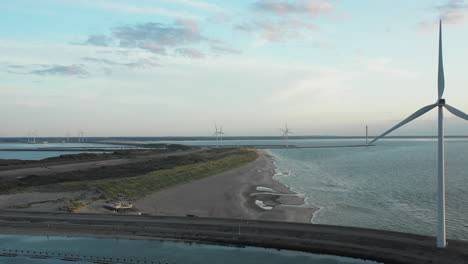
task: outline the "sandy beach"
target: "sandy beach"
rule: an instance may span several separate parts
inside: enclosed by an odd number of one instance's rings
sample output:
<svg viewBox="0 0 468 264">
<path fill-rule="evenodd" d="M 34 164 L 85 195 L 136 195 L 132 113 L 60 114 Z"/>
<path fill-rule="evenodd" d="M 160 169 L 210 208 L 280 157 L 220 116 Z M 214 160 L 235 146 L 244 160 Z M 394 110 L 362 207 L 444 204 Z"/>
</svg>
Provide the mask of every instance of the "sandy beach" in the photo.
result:
<svg viewBox="0 0 468 264">
<path fill-rule="evenodd" d="M 272 158 L 264 151 L 258 149 L 259 157 L 256 161 L 237 169 L 186 184 L 177 186 L 149 195 L 142 199 L 135 202 L 136 207 L 143 212 L 154 215 L 175 216 L 183 216 L 190 214 L 202 217 L 248 219 L 311 223 L 312 214 L 318 209 L 298 207 L 304 203 L 304 199 L 290 190 L 284 185 L 273 179 L 275 170 Z"/>
<path fill-rule="evenodd" d="M 201 217 L 280 221 L 306 223 L 311 223 L 312 216 L 316 209 L 303 207 L 304 199 L 273 178 L 275 170 L 272 156 L 262 150 L 257 150 L 259 157 L 255 161 L 236 169 L 184 184 L 168 188 L 148 195 L 134 202 L 136 211 L 146 214 L 166 216 L 180 216 L 193 215 Z M 89 213 L 112 214 L 112 212 L 104 208 L 105 201 L 97 199 L 100 194 L 92 190 L 85 190 L 73 192 L 24 192 L 0 195 L 0 208 L 11 210 L 53 212 L 58 210 L 63 204 L 62 200 L 80 200 L 86 205 L 76 213 Z M 181 152 L 176 155 L 186 154 Z"/>
</svg>

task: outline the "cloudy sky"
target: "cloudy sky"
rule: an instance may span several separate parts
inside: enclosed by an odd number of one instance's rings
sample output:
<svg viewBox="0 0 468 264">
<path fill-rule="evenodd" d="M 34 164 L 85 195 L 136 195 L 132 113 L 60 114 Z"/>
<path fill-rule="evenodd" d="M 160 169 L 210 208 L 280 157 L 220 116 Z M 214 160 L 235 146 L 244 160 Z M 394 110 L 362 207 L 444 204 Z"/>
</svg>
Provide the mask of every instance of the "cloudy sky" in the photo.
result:
<svg viewBox="0 0 468 264">
<path fill-rule="evenodd" d="M 372 133 L 379 133 L 423 106 L 435 102 L 437 95 L 437 20 L 442 17 L 444 24 L 444 48 L 447 102 L 468 112 L 468 2 L 453 0 L 242 0 L 236 1 L 204 0 L 17 0 L 3 2 L 0 11 L 0 136 L 25 136 L 29 129 L 36 129 L 39 136 L 61 136 L 83 130 L 90 136 L 163 136 L 210 135 L 215 123 L 223 125 L 227 135 L 279 135 L 279 128 L 286 122 L 298 135 L 361 135 L 367 123 Z M 435 111 L 401 130 L 400 134 L 435 134 Z M 447 134 L 468 134 L 468 125 L 447 114 Z"/>
</svg>

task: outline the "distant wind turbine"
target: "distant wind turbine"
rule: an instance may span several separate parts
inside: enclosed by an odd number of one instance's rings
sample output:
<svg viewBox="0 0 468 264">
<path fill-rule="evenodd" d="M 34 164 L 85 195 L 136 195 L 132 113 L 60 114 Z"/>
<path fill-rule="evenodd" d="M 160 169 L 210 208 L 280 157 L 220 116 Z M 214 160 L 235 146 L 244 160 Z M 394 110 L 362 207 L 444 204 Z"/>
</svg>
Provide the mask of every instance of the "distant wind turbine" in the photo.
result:
<svg viewBox="0 0 468 264">
<path fill-rule="evenodd" d="M 439 31 L 439 48 L 438 71 L 438 99 L 436 103 L 424 107 L 417 111 L 401 122 L 370 142 L 370 144 L 385 136 L 391 132 L 411 121 L 421 116 L 436 107 L 438 107 L 438 212 L 437 243 L 437 247 L 442 248 L 446 247 L 446 228 L 445 205 L 445 155 L 444 138 L 443 115 L 443 109 L 444 107 L 450 112 L 456 116 L 466 120 L 468 120 L 468 115 L 457 109 L 445 103 L 447 102 L 442 97 L 444 92 L 445 84 L 443 65 L 442 46 L 442 23 L 440 20 Z"/>
<path fill-rule="evenodd" d="M 212 136 L 215 136 L 216 138 L 216 146 L 219 147 L 219 143 L 218 141 L 219 137 L 219 133 L 217 125 L 215 123 L 215 131 Z"/>
<path fill-rule="evenodd" d="M 85 132 L 82 130 L 78 130 L 78 143 L 83 143 L 84 141 L 84 136 Z"/>
<path fill-rule="evenodd" d="M 285 129 L 279 129 L 283 132 L 282 136 L 284 137 L 285 145 L 288 149 L 289 146 L 288 143 L 288 138 L 289 134 L 293 134 L 295 133 L 291 132 L 291 129 L 287 127 L 287 124 L 285 124 Z"/>
<path fill-rule="evenodd" d="M 221 126 L 219 131 L 218 132 L 220 143 L 221 146 L 223 143 L 223 136 L 225 133 L 223 131 L 223 127 Z"/>
<path fill-rule="evenodd" d="M 31 143 L 31 129 L 29 129 L 27 133 L 27 142 L 30 143 Z"/>
<path fill-rule="evenodd" d="M 31 133 L 33 140 L 33 144 L 37 143 L 36 142 L 37 132 L 37 130 L 33 129 L 32 128 Z"/>
</svg>

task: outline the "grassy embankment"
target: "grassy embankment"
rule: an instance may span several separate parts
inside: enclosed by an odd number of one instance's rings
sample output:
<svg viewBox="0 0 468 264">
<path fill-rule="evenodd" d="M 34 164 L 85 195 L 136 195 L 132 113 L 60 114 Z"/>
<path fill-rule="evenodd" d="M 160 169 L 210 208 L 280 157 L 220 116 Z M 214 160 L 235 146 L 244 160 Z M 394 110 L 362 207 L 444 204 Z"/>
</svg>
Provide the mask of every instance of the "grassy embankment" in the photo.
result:
<svg viewBox="0 0 468 264">
<path fill-rule="evenodd" d="M 65 182 L 46 186 L 40 189 L 49 190 L 59 190 L 63 191 L 68 190 L 95 190 L 99 191 L 104 199 L 119 199 L 123 197 L 130 199 L 140 198 L 153 192 L 172 186 L 185 183 L 217 174 L 239 167 L 255 160 L 259 155 L 254 151 L 240 150 L 236 150 L 221 158 L 192 164 L 179 166 L 169 169 L 165 169 L 152 172 L 139 176 L 120 178 L 110 178 L 88 181 Z"/>
</svg>

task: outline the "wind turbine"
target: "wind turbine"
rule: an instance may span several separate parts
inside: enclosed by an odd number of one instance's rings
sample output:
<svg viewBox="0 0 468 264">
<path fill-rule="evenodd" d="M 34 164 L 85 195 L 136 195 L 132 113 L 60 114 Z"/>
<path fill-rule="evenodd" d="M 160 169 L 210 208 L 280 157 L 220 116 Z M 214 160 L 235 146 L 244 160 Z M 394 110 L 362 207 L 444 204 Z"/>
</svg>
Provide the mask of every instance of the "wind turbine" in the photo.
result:
<svg viewBox="0 0 468 264">
<path fill-rule="evenodd" d="M 30 142 L 31 134 L 31 129 L 29 129 L 27 133 L 27 143 L 32 143 Z"/>
<path fill-rule="evenodd" d="M 436 103 L 424 107 L 420 109 L 401 122 L 370 142 L 370 144 L 385 136 L 391 132 L 411 121 L 421 116 L 436 107 L 438 108 L 438 209 L 437 242 L 437 247 L 442 248 L 446 247 L 447 244 L 446 239 L 446 228 L 445 205 L 445 156 L 444 137 L 443 114 L 443 109 L 444 107 L 450 112 L 456 116 L 466 120 L 468 120 L 468 115 L 457 109 L 445 103 L 447 102 L 442 97 L 444 92 L 445 84 L 443 65 L 442 46 L 442 21 L 440 21 L 439 28 L 439 47 L 438 70 L 438 98 Z"/>
<path fill-rule="evenodd" d="M 221 146 L 223 143 L 223 137 L 224 133 L 223 131 L 223 127 L 221 126 L 219 131 L 218 132 L 219 137 L 220 141 Z"/>
<path fill-rule="evenodd" d="M 282 136 L 284 137 L 285 145 L 288 148 L 289 147 L 288 142 L 288 138 L 289 134 L 294 134 L 287 126 L 287 124 L 285 124 L 285 129 L 279 129 L 283 132 Z"/>
<path fill-rule="evenodd" d="M 216 123 L 215 126 L 215 131 L 212 136 L 215 136 L 216 138 L 216 146 L 219 147 L 218 139 L 219 135 L 219 133 Z"/>
<path fill-rule="evenodd" d="M 84 131 L 82 130 L 78 130 L 77 135 L 78 133 L 78 143 L 84 143 Z"/>
<path fill-rule="evenodd" d="M 37 143 L 36 142 L 37 132 L 34 128 L 31 133 L 32 133 L 33 140 L 33 144 Z"/>
</svg>

